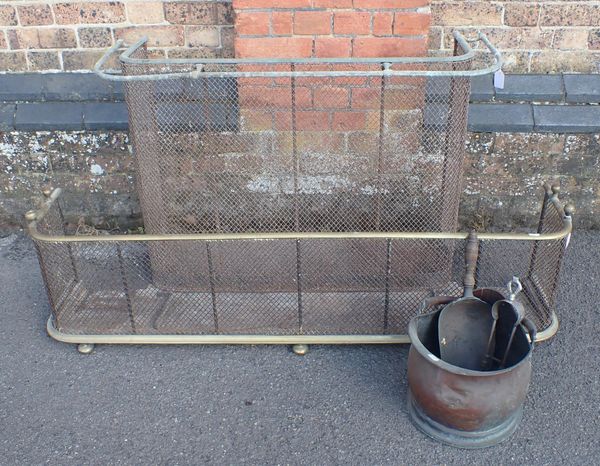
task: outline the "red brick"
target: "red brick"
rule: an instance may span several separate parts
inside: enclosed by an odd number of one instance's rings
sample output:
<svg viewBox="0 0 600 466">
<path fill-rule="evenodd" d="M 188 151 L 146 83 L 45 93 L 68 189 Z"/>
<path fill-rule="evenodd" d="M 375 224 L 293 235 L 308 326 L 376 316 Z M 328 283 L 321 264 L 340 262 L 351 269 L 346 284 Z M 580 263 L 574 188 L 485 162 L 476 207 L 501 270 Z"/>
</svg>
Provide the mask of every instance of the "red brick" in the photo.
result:
<svg viewBox="0 0 600 466">
<path fill-rule="evenodd" d="M 408 110 L 418 108 L 422 108 L 424 95 L 424 85 L 413 87 L 409 84 L 412 78 L 405 78 L 399 77 L 396 84 L 402 86 L 403 81 L 407 83 L 404 89 L 387 89 L 385 93 L 384 106 L 385 110 Z"/>
<path fill-rule="evenodd" d="M 298 8 L 308 8 L 312 6 L 312 0 L 233 0 L 233 10 L 247 9 L 270 8 L 285 8 L 289 9 Z"/>
<path fill-rule="evenodd" d="M 28 5 L 18 6 L 19 21 L 22 26 L 45 25 L 53 24 L 54 20 L 53 20 L 50 6 L 45 4 L 40 4 L 38 5 Z"/>
<path fill-rule="evenodd" d="M 396 35 L 424 35 L 428 33 L 431 18 L 430 14 L 417 13 L 411 12 L 396 12 L 393 27 L 393 33 Z"/>
<path fill-rule="evenodd" d="M 291 110 L 286 112 L 275 112 L 273 119 L 274 125 L 274 129 L 278 131 L 290 131 L 292 128 L 292 120 L 291 116 L 292 114 Z"/>
<path fill-rule="evenodd" d="M 313 0 L 313 5 L 315 8 L 344 9 L 348 9 L 352 8 L 352 0 Z"/>
<path fill-rule="evenodd" d="M 355 8 L 376 9 L 393 9 L 414 8 L 426 6 L 429 4 L 429 0 L 353 0 L 353 4 Z"/>
<path fill-rule="evenodd" d="M 353 56 L 358 57 L 388 57 L 393 56 L 397 57 L 406 56 L 420 56 L 425 54 L 427 42 L 425 38 L 388 38 L 366 37 L 354 38 L 353 52 Z"/>
<path fill-rule="evenodd" d="M 269 86 L 273 85 L 273 78 L 267 77 L 239 77 L 237 80 L 239 86 Z M 249 72 L 264 71 L 265 69 L 264 65 L 259 65 L 241 64 L 237 66 L 237 71 L 242 72 Z M 277 67 L 269 67 L 269 71 L 278 71 Z M 286 70 L 289 71 L 289 68 Z"/>
<path fill-rule="evenodd" d="M 239 90 L 240 107 L 251 108 L 291 108 L 292 100 L 292 96 L 291 87 L 272 87 L 251 85 L 253 86 L 241 86 Z M 310 89 L 304 87 L 299 87 L 295 89 L 295 100 L 297 107 L 312 107 L 312 98 Z"/>
<path fill-rule="evenodd" d="M 8 48 L 8 44 L 6 40 L 5 35 L 3 31 L 0 31 L 0 49 L 6 49 Z"/>
<path fill-rule="evenodd" d="M 349 94 L 348 89 L 340 87 L 317 87 L 314 91 L 314 107 L 317 108 L 340 109 L 348 108 L 349 104 Z"/>
<path fill-rule="evenodd" d="M 313 97 L 311 88 L 307 87 L 300 86 L 296 83 L 295 90 L 295 104 L 297 108 L 309 108 L 307 109 L 313 108 Z"/>
<path fill-rule="evenodd" d="M 360 87 L 366 86 L 370 78 L 358 76 L 348 76 L 344 77 L 336 77 L 331 79 L 331 84 L 337 86 L 362 86 Z M 368 65 L 364 64 L 336 64 L 331 66 L 331 71 L 377 71 L 381 70 L 381 65 L 377 64 Z"/>
<path fill-rule="evenodd" d="M 272 30 L 273 34 L 278 35 L 292 35 L 293 20 L 292 12 L 284 12 L 272 11 Z"/>
<path fill-rule="evenodd" d="M 373 13 L 373 36 L 381 36 L 392 35 L 393 13 Z"/>
<path fill-rule="evenodd" d="M 340 57 L 351 57 L 351 38 L 340 38 L 318 37 L 315 40 L 315 57 L 322 57 L 331 58 Z"/>
<path fill-rule="evenodd" d="M 60 24 L 97 23 L 118 23 L 126 21 L 124 6 L 122 2 L 75 2 L 71 3 L 61 3 L 53 4 L 56 22 Z"/>
<path fill-rule="evenodd" d="M 240 58 L 249 58 L 247 57 L 257 58 L 261 57 L 266 58 L 283 58 L 310 57 L 312 54 L 312 38 L 296 37 L 264 38 L 238 38 L 235 39 L 235 47 L 236 56 Z"/>
<path fill-rule="evenodd" d="M 296 85 L 300 85 L 309 87 L 313 89 L 317 87 L 327 86 L 331 85 L 332 78 L 328 77 L 297 77 L 296 80 Z M 314 71 L 318 69 L 324 70 L 324 67 L 301 67 L 300 65 L 296 65 L 296 71 Z"/>
<path fill-rule="evenodd" d="M 243 130 L 248 131 L 263 131 L 272 129 L 272 124 L 273 114 L 269 111 L 260 110 L 249 108 L 240 108 L 240 118 Z"/>
<path fill-rule="evenodd" d="M 354 131 L 364 129 L 366 121 L 366 114 L 363 112 L 336 112 L 333 116 L 332 129 L 335 131 Z"/>
<path fill-rule="evenodd" d="M 312 87 L 319 86 L 325 86 L 331 84 L 332 78 L 320 76 L 321 77 L 310 76 L 312 77 L 298 77 L 296 81 L 298 85 L 304 85 Z M 299 64 L 295 66 L 295 71 L 320 71 L 327 70 L 331 69 L 331 65 Z"/>
<path fill-rule="evenodd" d="M 326 111 L 298 111 L 294 114 L 296 115 L 296 130 L 301 131 L 329 131 L 330 127 L 330 113 Z M 292 129 L 292 111 L 287 111 L 285 112 L 275 112 L 274 117 L 274 126 L 277 131 L 288 131 Z"/>
<path fill-rule="evenodd" d="M 294 17 L 294 34 L 302 35 L 331 34 L 331 13 L 322 11 L 296 11 Z"/>
<path fill-rule="evenodd" d="M 335 13 L 334 18 L 334 34 L 340 34 L 365 35 L 370 34 L 371 15 L 367 12 L 351 11 L 349 12 L 343 12 Z"/>
<path fill-rule="evenodd" d="M 352 97 L 351 104 L 352 108 L 365 109 L 376 109 L 380 108 L 381 96 L 381 92 L 379 87 L 370 87 L 366 88 L 356 88 L 352 89 Z"/>
<path fill-rule="evenodd" d="M 270 31 L 270 12 L 249 12 L 241 11 L 236 15 L 235 24 L 235 28 L 238 35 L 268 35 Z"/>
<path fill-rule="evenodd" d="M 307 111 L 298 111 L 296 114 L 296 130 L 317 131 L 327 131 L 329 128 L 329 112 Z"/>
</svg>

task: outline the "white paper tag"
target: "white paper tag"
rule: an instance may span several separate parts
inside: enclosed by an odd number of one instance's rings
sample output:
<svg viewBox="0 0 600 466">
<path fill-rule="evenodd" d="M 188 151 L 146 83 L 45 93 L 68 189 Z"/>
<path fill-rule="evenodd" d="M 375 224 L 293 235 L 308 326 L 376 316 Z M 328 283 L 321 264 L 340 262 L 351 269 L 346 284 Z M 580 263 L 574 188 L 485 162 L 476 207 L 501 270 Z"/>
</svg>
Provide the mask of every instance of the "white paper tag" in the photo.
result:
<svg viewBox="0 0 600 466">
<path fill-rule="evenodd" d="M 500 69 L 494 73 L 494 87 L 500 89 L 504 89 L 505 76 L 502 70 Z"/>
</svg>

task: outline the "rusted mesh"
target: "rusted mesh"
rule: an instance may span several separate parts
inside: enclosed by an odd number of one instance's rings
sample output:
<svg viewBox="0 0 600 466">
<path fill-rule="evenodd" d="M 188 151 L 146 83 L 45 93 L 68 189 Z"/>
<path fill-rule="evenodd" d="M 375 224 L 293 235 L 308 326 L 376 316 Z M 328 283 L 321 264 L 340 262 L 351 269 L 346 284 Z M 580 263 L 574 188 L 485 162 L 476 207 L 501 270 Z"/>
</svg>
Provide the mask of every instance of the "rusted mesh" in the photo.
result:
<svg viewBox="0 0 600 466">
<path fill-rule="evenodd" d="M 350 76 L 351 72 L 382 71 L 384 63 L 254 64 L 204 64 L 197 78 L 126 82 L 126 98 L 130 115 L 130 129 L 137 161 L 138 188 L 147 232 L 156 233 L 269 232 L 300 231 L 455 231 L 460 194 L 470 81 L 468 77 L 380 76 Z M 196 64 L 123 64 L 123 74 L 140 76 L 194 71 Z M 390 65 L 390 70 L 417 71 L 467 70 L 471 64 L 469 60 L 453 64 L 441 62 Z M 340 73 L 332 76 L 261 76 L 257 74 L 291 72 Z M 203 77 L 203 73 L 222 73 L 218 76 Z M 143 59 L 145 52 L 141 47 L 136 56 Z M 231 74 L 245 72 L 247 78 Z"/>
<path fill-rule="evenodd" d="M 464 240 L 415 238 L 407 239 L 342 239 L 204 240 L 148 241 L 141 235 L 137 241 L 101 242 L 91 235 L 87 242 L 36 242 L 53 310 L 54 324 L 63 332 L 77 334 L 251 334 L 278 335 L 361 334 L 405 334 L 409 319 L 417 314 L 424 298 L 434 295 L 460 295 L 462 288 Z M 477 274 L 477 286 L 503 289 L 513 275 L 520 277 L 525 287 L 521 297 L 527 312 L 541 331 L 550 324 L 564 244 L 563 239 L 539 241 L 511 240 L 481 240 Z M 562 217 L 547 198 L 540 232 L 555 232 L 563 228 Z M 40 231 L 49 234 L 63 234 L 57 202 L 39 226 Z M 193 268 L 180 270 L 190 263 L 189 254 L 193 256 Z"/>
<path fill-rule="evenodd" d="M 203 65 L 196 77 L 126 82 L 126 96 L 137 166 L 137 186 L 147 233 L 165 234 L 186 233 L 425 231 L 455 231 L 461 188 L 470 78 L 457 76 L 355 76 L 350 73 L 380 72 L 387 66 L 382 63 L 256 63 Z M 151 243 L 148 252 L 156 285 L 165 290 L 194 290 L 197 258 L 196 244 Z M 435 244 L 415 243 L 405 253 L 414 259 L 409 267 L 447 272 L 448 262 Z M 123 64 L 124 75 L 141 76 L 194 71 L 199 64 L 168 64 Z M 471 60 L 457 62 L 392 63 L 388 68 L 393 71 L 453 71 L 470 69 Z M 310 250 L 315 256 L 347 252 L 342 242 Z M 360 263 L 362 250 L 356 249 L 356 256 L 346 261 Z M 385 260 L 385 253 L 377 249 L 375 260 Z M 145 51 L 142 47 L 133 58 L 145 58 Z M 273 73 L 266 78 L 259 73 Z"/>
<path fill-rule="evenodd" d="M 459 62 L 385 63 L 381 62 L 259 63 L 216 63 L 136 62 L 122 65 L 125 76 L 143 76 L 180 72 L 176 78 L 127 81 L 125 87 L 137 173 L 137 187 L 143 213 L 145 232 L 156 235 L 293 232 L 453 232 L 457 227 L 470 82 L 467 76 L 384 75 L 382 69 L 410 72 L 469 70 L 470 60 Z M 460 295 L 462 285 L 464 240 L 428 238 L 424 235 L 405 239 L 369 238 L 146 240 L 141 236 L 133 241 L 36 242 L 58 330 L 75 334 L 261 334 L 266 335 L 405 334 L 409 319 L 417 313 L 424 298 L 435 295 Z M 502 288 L 514 274 L 523 279 L 527 312 L 543 330 L 550 322 L 563 246 L 562 241 L 488 241 L 482 241 L 477 274 L 479 285 Z M 64 221 L 56 202 L 39 226 L 48 234 L 63 234 Z M 540 231 L 558 231 L 563 225 L 560 217 L 546 198 Z M 145 49 L 139 48 L 133 58 L 146 59 Z M 194 78 L 181 74 L 194 71 Z"/>
</svg>

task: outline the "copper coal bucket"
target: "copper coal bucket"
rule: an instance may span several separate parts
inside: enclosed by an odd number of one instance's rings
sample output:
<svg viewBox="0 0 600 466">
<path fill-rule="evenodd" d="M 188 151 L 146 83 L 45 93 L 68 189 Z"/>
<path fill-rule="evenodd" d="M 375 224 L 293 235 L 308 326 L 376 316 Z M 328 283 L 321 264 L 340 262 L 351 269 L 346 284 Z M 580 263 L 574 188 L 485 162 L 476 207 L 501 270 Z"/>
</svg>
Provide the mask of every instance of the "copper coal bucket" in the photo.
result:
<svg viewBox="0 0 600 466">
<path fill-rule="evenodd" d="M 442 361 L 439 356 L 438 327 L 439 311 L 414 317 L 410 322 L 408 331 L 411 341 L 408 363 L 408 379 L 409 383 L 408 408 L 410 418 L 421 431 L 438 441 L 461 448 L 482 448 L 496 444 L 506 439 L 516 430 L 522 415 L 523 406 L 531 376 L 531 356 L 536 329 L 529 325 L 519 325 L 507 357 L 506 366 L 501 370 L 485 371 L 465 369 Z"/>
</svg>

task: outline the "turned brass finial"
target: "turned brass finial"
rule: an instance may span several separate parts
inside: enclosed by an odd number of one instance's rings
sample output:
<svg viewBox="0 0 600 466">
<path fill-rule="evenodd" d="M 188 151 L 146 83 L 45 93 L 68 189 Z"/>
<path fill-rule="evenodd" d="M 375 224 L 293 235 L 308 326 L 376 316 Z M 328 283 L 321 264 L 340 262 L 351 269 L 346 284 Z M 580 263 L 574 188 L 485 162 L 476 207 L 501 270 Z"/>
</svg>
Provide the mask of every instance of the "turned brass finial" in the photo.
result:
<svg viewBox="0 0 600 466">
<path fill-rule="evenodd" d="M 573 204 L 569 203 L 565 205 L 564 209 L 565 215 L 570 217 L 574 214 L 575 210 L 575 206 Z"/>
<path fill-rule="evenodd" d="M 43 195 L 46 197 L 50 197 L 53 191 L 53 188 L 49 186 L 48 187 L 44 187 L 42 190 Z"/>
<path fill-rule="evenodd" d="M 25 213 L 25 219 L 29 222 L 35 221 L 37 216 L 36 212 L 33 210 L 31 210 Z"/>
</svg>

